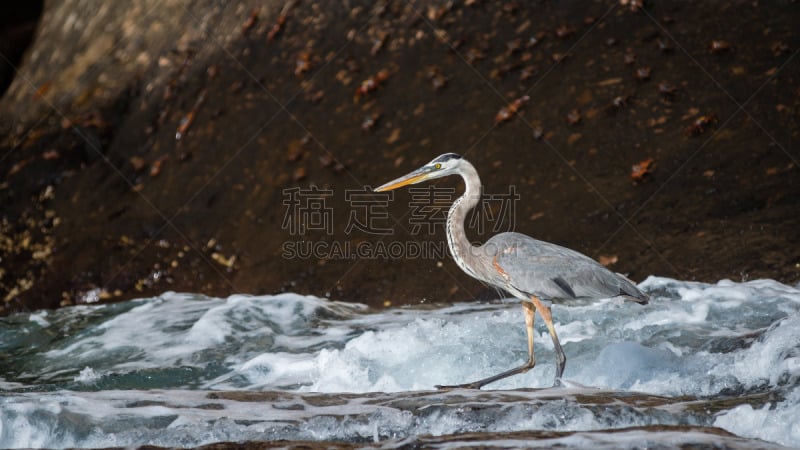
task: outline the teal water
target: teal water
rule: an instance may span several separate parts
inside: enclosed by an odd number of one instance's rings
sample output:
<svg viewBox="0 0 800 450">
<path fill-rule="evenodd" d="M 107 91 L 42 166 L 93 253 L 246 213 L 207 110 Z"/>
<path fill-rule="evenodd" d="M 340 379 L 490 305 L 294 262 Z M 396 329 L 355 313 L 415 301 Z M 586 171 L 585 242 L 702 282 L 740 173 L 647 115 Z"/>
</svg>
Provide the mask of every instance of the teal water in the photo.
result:
<svg viewBox="0 0 800 450">
<path fill-rule="evenodd" d="M 513 301 L 372 311 L 363 306 L 292 294 L 272 296 L 234 296 L 224 299 L 173 293 L 111 305 L 83 306 L 15 315 L 0 319 L 0 447 L 85 447 L 155 445 L 186 447 L 222 441 L 300 439 L 363 442 L 456 435 L 463 432 L 494 433 L 539 430 L 589 432 L 658 425 L 719 427 L 739 436 L 800 447 L 800 289 L 768 280 L 706 284 L 651 277 L 640 286 L 653 296 L 646 307 L 612 300 L 583 305 L 553 307 L 554 320 L 568 358 L 564 389 L 550 389 L 554 371 L 552 344 L 544 326 L 537 321 L 536 351 L 538 365 L 530 372 L 485 387 L 492 392 L 430 392 L 435 385 L 470 381 L 515 366 L 526 358 L 525 334 L 520 305 Z M 658 407 L 641 407 L 625 398 L 642 395 L 664 400 Z M 606 401 L 585 402 L 591 396 L 614 398 L 615 408 Z M 234 396 L 255 395 L 255 401 Z"/>
</svg>

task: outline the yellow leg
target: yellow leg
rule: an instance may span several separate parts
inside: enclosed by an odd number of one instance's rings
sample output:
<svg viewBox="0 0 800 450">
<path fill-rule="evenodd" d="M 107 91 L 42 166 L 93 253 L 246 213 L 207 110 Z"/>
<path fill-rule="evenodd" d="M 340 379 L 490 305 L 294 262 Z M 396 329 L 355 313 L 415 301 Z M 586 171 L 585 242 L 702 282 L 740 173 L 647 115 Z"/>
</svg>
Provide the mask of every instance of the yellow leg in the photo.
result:
<svg viewBox="0 0 800 450">
<path fill-rule="evenodd" d="M 523 302 L 524 313 L 525 317 L 526 328 L 528 341 L 529 361 L 528 361 L 532 368 L 535 364 L 534 343 L 534 322 L 536 309 L 532 303 Z"/>
<path fill-rule="evenodd" d="M 531 301 L 544 320 L 554 345 L 556 356 L 556 370 L 554 386 L 558 386 L 561 384 L 560 380 L 563 374 L 566 362 L 566 358 L 557 336 L 552 320 L 551 312 L 550 308 L 546 306 L 535 296 L 531 296 Z"/>
<path fill-rule="evenodd" d="M 513 375 L 527 372 L 535 366 L 535 359 L 533 345 L 534 330 L 533 328 L 536 309 L 533 304 L 527 302 L 523 302 L 524 315 L 525 319 L 528 342 L 529 357 L 526 363 L 521 366 L 484 379 L 469 383 L 457 385 L 437 385 L 436 389 L 454 389 L 458 388 L 473 389 L 479 389 L 485 385 Z"/>
</svg>

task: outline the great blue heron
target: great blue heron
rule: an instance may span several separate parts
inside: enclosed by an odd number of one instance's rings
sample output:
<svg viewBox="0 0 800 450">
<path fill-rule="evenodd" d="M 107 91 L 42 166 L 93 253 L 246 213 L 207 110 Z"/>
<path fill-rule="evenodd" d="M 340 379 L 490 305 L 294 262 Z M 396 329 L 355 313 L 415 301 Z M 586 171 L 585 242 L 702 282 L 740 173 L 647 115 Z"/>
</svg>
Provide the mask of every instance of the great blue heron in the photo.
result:
<svg viewBox="0 0 800 450">
<path fill-rule="evenodd" d="M 555 385 L 559 385 L 567 361 L 552 321 L 550 302 L 574 299 L 595 299 L 623 297 L 645 305 L 649 297 L 625 277 L 610 271 L 589 257 L 573 250 L 514 232 L 508 232 L 495 235 L 482 245 L 474 247 L 466 237 L 464 223 L 467 212 L 480 201 L 481 182 L 474 166 L 457 154 L 448 153 L 439 156 L 417 170 L 376 188 L 377 192 L 392 190 L 408 185 L 456 174 L 462 177 L 466 185 L 465 193 L 455 200 L 448 213 L 446 230 L 449 249 L 457 265 L 469 275 L 487 284 L 504 290 L 522 301 L 527 331 L 529 358 L 523 365 L 490 377 L 466 384 L 450 386 L 436 386 L 440 389 L 461 388 L 479 389 L 485 385 L 510 376 L 526 372 L 534 367 L 533 329 L 536 310 L 545 322 L 554 345 L 556 361 Z"/>
</svg>

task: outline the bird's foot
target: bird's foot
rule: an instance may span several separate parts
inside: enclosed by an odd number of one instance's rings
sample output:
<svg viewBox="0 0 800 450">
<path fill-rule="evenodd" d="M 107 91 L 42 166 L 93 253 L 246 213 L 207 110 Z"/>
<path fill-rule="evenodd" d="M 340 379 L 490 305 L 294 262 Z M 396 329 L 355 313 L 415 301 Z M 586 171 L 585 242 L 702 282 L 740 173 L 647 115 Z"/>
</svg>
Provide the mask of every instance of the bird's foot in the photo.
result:
<svg viewBox="0 0 800 450">
<path fill-rule="evenodd" d="M 562 383 L 561 378 L 555 378 L 554 380 L 553 387 L 556 388 L 564 387 Z"/>
<path fill-rule="evenodd" d="M 472 383 L 465 383 L 467 384 L 453 385 L 437 385 L 434 387 L 438 390 L 443 390 L 464 389 L 474 389 L 479 390 L 484 384 Z"/>
</svg>

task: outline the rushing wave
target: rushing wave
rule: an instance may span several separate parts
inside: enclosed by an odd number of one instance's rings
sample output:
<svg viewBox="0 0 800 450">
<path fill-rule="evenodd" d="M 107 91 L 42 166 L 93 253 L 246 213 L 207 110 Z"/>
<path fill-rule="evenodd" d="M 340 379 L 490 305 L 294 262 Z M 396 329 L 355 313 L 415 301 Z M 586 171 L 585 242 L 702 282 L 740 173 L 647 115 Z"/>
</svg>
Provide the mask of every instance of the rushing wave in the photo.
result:
<svg viewBox="0 0 800 450">
<path fill-rule="evenodd" d="M 371 311 L 365 306 L 291 294 L 268 296 L 232 296 L 226 299 L 173 293 L 111 305 L 83 306 L 11 316 L 0 320 L 0 447 L 154 445 L 186 447 L 221 441 L 284 439 L 371 441 L 472 432 L 508 433 L 537 430 L 589 432 L 658 425 L 718 427 L 740 436 L 800 447 L 800 289 L 769 280 L 707 284 L 652 277 L 639 285 L 653 297 L 647 306 L 611 300 L 572 306 L 554 305 L 553 316 L 568 359 L 564 388 L 552 388 L 554 369 L 552 343 L 543 324 L 536 322 L 536 367 L 529 372 L 486 386 L 493 391 L 430 392 L 436 385 L 472 381 L 518 365 L 527 357 L 522 309 L 516 301 Z M 626 435 L 618 432 L 602 438 L 622 446 Z"/>
</svg>

